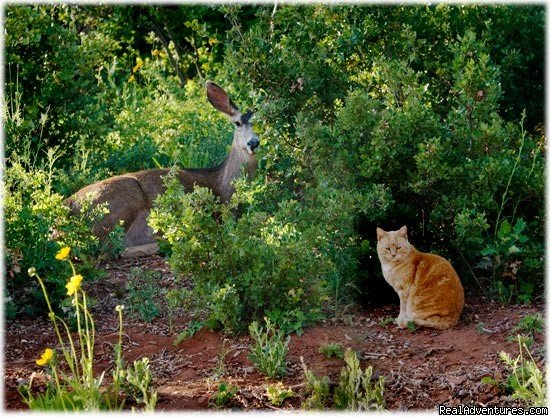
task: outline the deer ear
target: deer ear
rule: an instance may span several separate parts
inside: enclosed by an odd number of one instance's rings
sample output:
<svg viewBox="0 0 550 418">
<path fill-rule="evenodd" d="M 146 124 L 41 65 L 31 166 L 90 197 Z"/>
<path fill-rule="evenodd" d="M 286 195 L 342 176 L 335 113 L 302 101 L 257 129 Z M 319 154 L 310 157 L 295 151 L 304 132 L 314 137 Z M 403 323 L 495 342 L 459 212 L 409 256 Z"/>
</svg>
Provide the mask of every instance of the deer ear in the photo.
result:
<svg viewBox="0 0 550 418">
<path fill-rule="evenodd" d="M 235 105 L 231 100 L 226 92 L 220 87 L 211 81 L 206 82 L 207 97 L 210 103 L 218 110 L 232 117 L 233 117 L 239 112 L 237 107 Z"/>
</svg>

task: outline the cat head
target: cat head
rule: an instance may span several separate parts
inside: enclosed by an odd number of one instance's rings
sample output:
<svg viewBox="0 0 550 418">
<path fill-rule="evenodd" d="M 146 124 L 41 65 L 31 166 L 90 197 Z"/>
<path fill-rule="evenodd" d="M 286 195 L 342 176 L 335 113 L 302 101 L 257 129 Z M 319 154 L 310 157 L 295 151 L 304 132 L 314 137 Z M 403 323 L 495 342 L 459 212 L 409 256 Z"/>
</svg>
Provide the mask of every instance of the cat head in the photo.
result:
<svg viewBox="0 0 550 418">
<path fill-rule="evenodd" d="M 392 262 L 402 260 L 407 257 L 411 250 L 411 245 L 408 240 L 406 226 L 402 226 L 398 231 L 385 231 L 380 228 L 377 228 L 377 240 L 378 238 L 377 248 L 378 254 L 381 259 Z"/>
</svg>

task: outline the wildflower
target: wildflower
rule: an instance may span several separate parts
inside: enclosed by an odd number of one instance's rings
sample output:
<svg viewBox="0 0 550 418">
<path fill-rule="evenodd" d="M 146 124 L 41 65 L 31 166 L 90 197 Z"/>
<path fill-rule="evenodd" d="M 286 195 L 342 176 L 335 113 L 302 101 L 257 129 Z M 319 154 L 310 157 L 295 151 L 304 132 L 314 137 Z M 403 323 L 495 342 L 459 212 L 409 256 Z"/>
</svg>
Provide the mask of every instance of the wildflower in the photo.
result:
<svg viewBox="0 0 550 418">
<path fill-rule="evenodd" d="M 143 61 L 139 56 L 136 61 L 136 65 L 133 67 L 132 72 L 134 73 L 138 71 L 143 65 Z"/>
<path fill-rule="evenodd" d="M 58 260 L 65 260 L 68 256 L 70 252 L 71 248 L 67 246 L 65 247 L 64 247 L 60 250 L 58 252 L 55 257 Z"/>
<path fill-rule="evenodd" d="M 128 80 L 128 81 L 126 82 L 131 83 L 135 81 L 135 77 L 133 73 Z"/>
<path fill-rule="evenodd" d="M 32 267 L 28 269 L 28 274 L 30 277 L 34 277 L 36 275 L 36 271 L 35 267 Z"/>
<path fill-rule="evenodd" d="M 72 276 L 66 286 L 67 290 L 67 295 L 72 296 L 76 291 L 80 289 L 82 280 L 84 278 L 80 275 L 74 275 L 76 276 Z"/>
<path fill-rule="evenodd" d="M 124 305 L 117 305 L 115 308 L 115 309 L 117 312 L 121 312 L 125 307 Z"/>
<path fill-rule="evenodd" d="M 54 351 L 50 348 L 46 348 L 40 358 L 36 360 L 36 364 L 40 366 L 44 366 L 49 364 L 53 358 L 54 354 Z"/>
</svg>

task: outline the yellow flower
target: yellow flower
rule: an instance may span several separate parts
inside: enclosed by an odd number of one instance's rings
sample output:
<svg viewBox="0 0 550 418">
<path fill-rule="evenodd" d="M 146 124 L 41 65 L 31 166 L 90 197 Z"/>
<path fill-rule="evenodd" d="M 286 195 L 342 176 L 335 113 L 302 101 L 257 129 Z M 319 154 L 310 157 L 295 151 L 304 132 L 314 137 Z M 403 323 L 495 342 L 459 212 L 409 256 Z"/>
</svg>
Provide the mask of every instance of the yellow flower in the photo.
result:
<svg viewBox="0 0 550 418">
<path fill-rule="evenodd" d="M 39 359 L 36 360 L 36 364 L 40 366 L 44 366 L 50 363 L 53 358 L 54 355 L 54 351 L 50 348 L 46 348 L 44 352 Z"/>
<path fill-rule="evenodd" d="M 84 278 L 80 275 L 74 275 L 76 276 L 72 276 L 66 286 L 67 290 L 67 295 L 72 296 L 76 291 L 80 289 L 82 280 Z"/>
<path fill-rule="evenodd" d="M 136 65 L 133 67 L 132 72 L 134 73 L 138 71 L 143 65 L 143 61 L 139 56 L 136 61 Z"/>
<path fill-rule="evenodd" d="M 58 260 L 65 260 L 68 256 L 70 252 L 71 248 L 67 246 L 65 247 L 64 247 L 60 250 L 58 252 L 55 257 Z"/>
<path fill-rule="evenodd" d="M 130 83 L 135 81 L 135 77 L 133 73 L 128 80 L 127 82 Z"/>
</svg>

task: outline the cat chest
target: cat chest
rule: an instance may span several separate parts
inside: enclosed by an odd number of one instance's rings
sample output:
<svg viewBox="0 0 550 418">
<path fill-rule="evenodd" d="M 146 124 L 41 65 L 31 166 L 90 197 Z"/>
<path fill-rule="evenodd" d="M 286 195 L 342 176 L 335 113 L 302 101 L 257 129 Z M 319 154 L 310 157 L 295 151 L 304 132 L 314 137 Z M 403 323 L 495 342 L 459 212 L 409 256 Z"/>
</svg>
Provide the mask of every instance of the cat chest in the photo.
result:
<svg viewBox="0 0 550 418">
<path fill-rule="evenodd" d="M 382 266 L 382 272 L 385 279 L 390 285 L 396 289 L 401 288 L 406 280 L 406 273 L 402 271 L 403 270 L 394 265 L 388 264 Z"/>
</svg>

